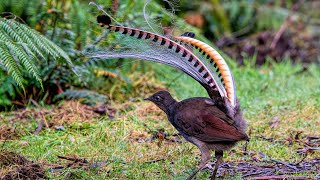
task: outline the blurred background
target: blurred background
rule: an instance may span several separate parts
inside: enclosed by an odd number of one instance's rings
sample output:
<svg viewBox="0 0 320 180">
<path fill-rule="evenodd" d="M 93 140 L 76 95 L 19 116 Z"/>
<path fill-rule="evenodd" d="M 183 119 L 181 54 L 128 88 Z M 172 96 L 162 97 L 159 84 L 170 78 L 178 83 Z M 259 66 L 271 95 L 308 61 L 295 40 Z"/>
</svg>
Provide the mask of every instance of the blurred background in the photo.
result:
<svg viewBox="0 0 320 180">
<path fill-rule="evenodd" d="M 169 1 L 156 0 L 148 3 L 146 10 L 150 22 L 154 22 L 154 29 L 158 29 L 158 33 L 167 33 L 174 32 L 175 36 L 187 31 L 192 31 L 196 33 L 196 37 L 219 49 L 225 56 L 238 65 L 251 64 L 258 66 L 286 61 L 302 65 L 305 69 L 311 64 L 319 64 L 319 58 L 320 14 L 318 10 L 320 6 L 320 1 L 314 0 L 241 0 L 237 1 L 229 0 L 217 0 L 195 1 L 191 0 Z M 15 20 L 26 25 L 44 35 L 62 49 L 71 58 L 79 75 L 72 74 L 68 65 L 59 63 L 48 56 L 45 60 L 46 63 L 37 63 L 31 58 L 30 62 L 36 68 L 40 78 L 36 79 L 28 72 L 27 68 L 19 67 L 21 79 L 7 73 L 5 63 L 1 64 L 0 81 L 2 85 L 0 89 L 0 110 L 7 110 L 17 107 L 23 107 L 31 102 L 40 102 L 44 104 L 50 104 L 60 98 L 91 97 L 100 98 L 106 95 L 116 97 L 115 100 L 122 100 L 129 97 L 111 92 L 114 82 L 123 79 L 120 92 L 126 92 L 131 96 L 135 96 L 140 93 L 132 93 L 135 91 L 125 73 L 120 73 L 119 69 L 124 68 L 128 71 L 132 70 L 133 66 L 144 72 L 146 63 L 141 62 L 122 65 L 124 61 L 97 61 L 86 58 L 86 54 L 98 51 L 100 46 L 108 46 L 107 33 L 103 34 L 101 29 L 96 25 L 95 17 L 102 12 L 95 5 L 90 5 L 88 0 L 1 0 L 0 5 L 1 17 Z M 95 2 L 108 12 L 119 22 L 126 25 L 149 30 L 143 15 L 144 1 L 122 0 L 99 0 Z M 85 89 L 94 91 L 70 91 L 76 89 Z M 2 40 L 6 40 L 1 35 Z M 101 85 L 97 85 L 97 80 Z"/>
</svg>

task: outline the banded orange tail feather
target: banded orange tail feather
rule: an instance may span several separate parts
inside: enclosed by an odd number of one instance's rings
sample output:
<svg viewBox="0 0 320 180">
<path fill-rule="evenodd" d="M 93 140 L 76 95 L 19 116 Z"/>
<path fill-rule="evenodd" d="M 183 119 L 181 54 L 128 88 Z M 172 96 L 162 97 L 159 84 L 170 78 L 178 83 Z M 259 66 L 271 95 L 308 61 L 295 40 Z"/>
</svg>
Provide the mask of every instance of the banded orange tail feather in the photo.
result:
<svg viewBox="0 0 320 180">
<path fill-rule="evenodd" d="M 175 37 L 176 39 L 186 43 L 189 43 L 201 52 L 202 50 L 203 52 L 202 56 L 203 54 L 208 59 L 210 59 L 210 64 L 211 64 L 215 67 L 217 67 L 217 71 L 219 74 L 219 78 L 221 75 L 222 81 L 222 82 L 227 92 L 227 94 L 228 98 L 233 106 L 235 106 L 236 100 L 236 91 L 233 76 L 226 62 L 223 58 L 215 49 L 203 42 L 199 40 L 193 38 L 189 36 L 181 36 L 179 37 Z"/>
</svg>

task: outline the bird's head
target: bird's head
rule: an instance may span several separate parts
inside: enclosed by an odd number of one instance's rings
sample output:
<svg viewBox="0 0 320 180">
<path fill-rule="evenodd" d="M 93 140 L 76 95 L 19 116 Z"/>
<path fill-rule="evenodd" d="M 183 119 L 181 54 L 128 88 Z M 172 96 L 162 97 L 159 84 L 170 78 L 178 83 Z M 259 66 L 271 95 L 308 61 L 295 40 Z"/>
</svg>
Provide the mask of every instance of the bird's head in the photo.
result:
<svg viewBox="0 0 320 180">
<path fill-rule="evenodd" d="M 171 95 L 168 91 L 159 91 L 149 97 L 144 99 L 144 100 L 148 100 L 153 102 L 154 103 L 161 109 L 165 112 L 168 113 L 169 111 L 169 107 L 175 103 L 176 103 L 176 101 Z"/>
</svg>

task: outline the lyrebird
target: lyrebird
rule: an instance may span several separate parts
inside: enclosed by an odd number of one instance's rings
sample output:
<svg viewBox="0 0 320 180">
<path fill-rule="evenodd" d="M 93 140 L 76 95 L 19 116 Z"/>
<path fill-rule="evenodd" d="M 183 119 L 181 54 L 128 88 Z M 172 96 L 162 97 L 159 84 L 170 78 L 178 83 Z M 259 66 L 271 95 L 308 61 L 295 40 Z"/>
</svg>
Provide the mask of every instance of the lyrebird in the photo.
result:
<svg viewBox="0 0 320 180">
<path fill-rule="evenodd" d="M 222 162 L 223 151 L 231 148 L 239 141 L 249 139 L 245 132 L 246 123 L 242 116 L 239 103 L 236 97 L 236 91 L 233 76 L 228 66 L 225 61 L 216 50 L 201 41 L 194 39 L 194 33 L 186 33 L 173 39 L 157 34 L 137 29 L 127 27 L 111 25 L 111 18 L 105 15 L 101 15 L 97 17 L 98 23 L 110 31 L 118 34 L 127 45 L 131 43 L 131 46 L 127 46 L 124 50 L 116 50 L 101 52 L 94 56 L 97 58 L 137 58 L 156 62 L 169 65 L 186 73 L 200 83 L 207 91 L 210 98 L 200 97 L 191 98 L 178 102 L 166 91 L 160 91 L 145 99 L 153 102 L 166 113 L 170 122 L 186 140 L 197 146 L 201 152 L 201 162 L 197 169 L 187 179 L 192 179 L 196 174 L 200 170 L 209 162 L 211 157 L 210 150 L 215 150 L 216 161 L 212 177 L 214 179 L 216 175 L 218 167 Z"/>
</svg>

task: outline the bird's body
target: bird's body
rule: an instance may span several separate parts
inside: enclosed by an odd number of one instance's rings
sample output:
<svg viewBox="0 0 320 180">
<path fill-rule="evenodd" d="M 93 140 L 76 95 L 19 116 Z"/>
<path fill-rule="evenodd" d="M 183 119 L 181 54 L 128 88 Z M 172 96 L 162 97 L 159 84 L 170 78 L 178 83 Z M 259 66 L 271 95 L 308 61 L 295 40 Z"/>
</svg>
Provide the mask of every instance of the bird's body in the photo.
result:
<svg viewBox="0 0 320 180">
<path fill-rule="evenodd" d="M 198 169 L 188 178 L 190 179 L 210 161 L 210 150 L 216 151 L 217 163 L 216 162 L 217 169 L 222 157 L 223 151 L 228 150 L 234 146 L 239 141 L 249 139 L 245 132 L 245 122 L 242 118 L 240 110 L 236 108 L 233 114 L 234 117 L 230 117 L 231 112 L 225 112 L 228 110 L 224 106 L 224 100 L 220 98 L 213 99 L 202 97 L 197 97 L 186 99 L 180 102 L 174 100 L 168 91 L 160 91 L 145 99 L 153 102 L 166 113 L 169 121 L 187 141 L 191 142 L 200 149 L 202 156 L 202 160 Z M 240 118 L 235 118 L 240 112 Z M 216 170 L 215 169 L 214 176 L 215 177 Z"/>
<path fill-rule="evenodd" d="M 174 127 L 182 134 L 189 136 L 194 137 L 208 144 L 208 146 L 217 144 L 217 148 L 211 148 L 217 150 L 224 150 L 224 148 L 219 148 L 218 145 L 221 142 L 226 142 L 227 145 L 229 142 L 233 142 L 246 139 L 247 137 L 240 126 L 237 126 L 238 123 L 229 124 L 228 122 L 233 120 L 226 113 L 219 109 L 217 105 L 209 103 L 213 100 L 208 98 L 200 97 L 196 97 L 194 98 L 190 98 L 176 103 L 172 108 L 172 112 L 168 116 L 169 120 Z"/>
</svg>

